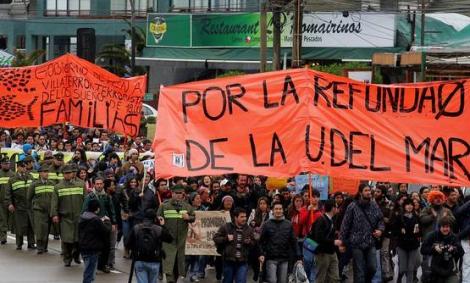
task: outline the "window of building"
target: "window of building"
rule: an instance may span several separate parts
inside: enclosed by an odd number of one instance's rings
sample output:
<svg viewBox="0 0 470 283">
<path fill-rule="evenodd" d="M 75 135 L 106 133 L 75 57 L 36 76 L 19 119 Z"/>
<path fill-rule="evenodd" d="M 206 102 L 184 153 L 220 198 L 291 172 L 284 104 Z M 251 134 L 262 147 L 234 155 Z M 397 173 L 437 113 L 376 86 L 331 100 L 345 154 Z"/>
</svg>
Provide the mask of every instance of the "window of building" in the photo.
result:
<svg viewBox="0 0 470 283">
<path fill-rule="evenodd" d="M 81 15 L 90 15 L 91 0 L 46 0 L 46 15 L 53 16 L 60 16 Z"/>
<path fill-rule="evenodd" d="M 25 36 L 23 35 L 17 35 L 16 38 L 16 48 L 19 49 L 23 49 L 27 48 L 25 46 Z"/>
<path fill-rule="evenodd" d="M 111 0 L 111 13 L 115 15 L 130 15 L 131 11 L 131 0 Z M 146 16 L 147 11 L 153 11 L 154 1 L 155 0 L 133 0 L 134 2 L 136 14 L 138 16 Z"/>
<path fill-rule="evenodd" d="M 246 0 L 172 0 L 172 11 L 190 11 L 194 12 L 215 11 L 231 11 L 235 12 L 244 11 L 248 8 Z M 250 5 L 253 6 L 253 4 Z"/>
<path fill-rule="evenodd" d="M 10 4 L 12 1 L 13 0 L 0 0 L 0 4 Z"/>
<path fill-rule="evenodd" d="M 7 49 L 7 40 L 8 42 L 7 38 L 8 40 L 7 36 L 0 35 L 0 49 L 3 50 Z"/>
</svg>

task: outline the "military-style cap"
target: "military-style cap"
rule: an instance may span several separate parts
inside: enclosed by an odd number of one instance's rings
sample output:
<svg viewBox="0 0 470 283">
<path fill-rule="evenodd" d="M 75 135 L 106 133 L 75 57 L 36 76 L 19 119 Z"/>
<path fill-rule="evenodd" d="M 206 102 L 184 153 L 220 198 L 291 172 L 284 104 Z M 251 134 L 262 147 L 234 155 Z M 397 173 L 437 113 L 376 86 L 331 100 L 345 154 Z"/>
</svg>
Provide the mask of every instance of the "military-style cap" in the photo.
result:
<svg viewBox="0 0 470 283">
<path fill-rule="evenodd" d="M 10 159 L 6 153 L 2 153 L 0 157 L 0 162 L 3 163 L 10 163 Z"/>
<path fill-rule="evenodd" d="M 49 166 L 45 165 L 41 165 L 38 169 L 37 171 L 40 172 L 48 172 L 50 171 Z"/>
<path fill-rule="evenodd" d="M 54 154 L 54 158 L 60 161 L 62 161 L 64 158 L 64 154 L 60 152 L 58 152 Z"/>
<path fill-rule="evenodd" d="M 183 192 L 185 191 L 185 187 L 182 185 L 176 185 L 172 187 L 171 186 L 171 191 L 176 192 Z"/>
<path fill-rule="evenodd" d="M 20 159 L 22 160 L 18 160 L 16 163 L 16 165 L 22 167 L 26 166 L 24 159 Z"/>
<path fill-rule="evenodd" d="M 68 173 L 77 172 L 77 170 L 76 166 L 75 166 L 71 164 L 68 164 L 64 166 L 62 170 L 62 173 Z"/>
<path fill-rule="evenodd" d="M 34 161 L 33 157 L 28 155 L 28 156 L 25 157 L 23 161 L 26 163 L 29 162 L 34 162 Z"/>
</svg>

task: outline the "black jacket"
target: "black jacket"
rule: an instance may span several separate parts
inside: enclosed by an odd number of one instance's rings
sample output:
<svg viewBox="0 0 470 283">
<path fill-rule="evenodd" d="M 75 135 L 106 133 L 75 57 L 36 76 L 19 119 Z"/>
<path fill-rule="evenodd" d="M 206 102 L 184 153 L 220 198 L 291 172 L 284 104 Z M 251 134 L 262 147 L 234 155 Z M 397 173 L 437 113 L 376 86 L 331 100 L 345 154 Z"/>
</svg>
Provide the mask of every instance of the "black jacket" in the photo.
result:
<svg viewBox="0 0 470 283">
<path fill-rule="evenodd" d="M 132 191 L 129 200 L 129 209 L 132 215 L 138 222 L 144 220 L 144 214 L 147 209 L 157 209 L 157 205 L 155 197 L 155 193 L 146 185 L 143 192 L 144 193 L 143 197 L 139 197 L 140 192 Z"/>
<path fill-rule="evenodd" d="M 159 251 L 154 256 L 150 257 L 138 257 L 137 253 L 133 253 L 135 257 L 134 260 L 137 261 L 153 262 L 157 262 L 161 260 L 163 256 L 161 243 L 164 242 L 171 243 L 173 240 L 173 238 L 166 227 L 157 225 L 150 220 L 144 219 L 143 223 L 134 226 L 129 235 L 125 241 L 125 247 L 130 250 L 135 250 L 139 231 L 141 232 L 140 227 L 144 226 L 149 227 L 158 235 L 159 241 Z"/>
<path fill-rule="evenodd" d="M 88 254 L 92 254 L 100 252 L 108 243 L 107 242 L 108 235 L 110 231 L 103 223 L 101 219 L 95 214 L 91 212 L 85 212 L 80 216 L 79 227 L 79 248 L 81 253 Z"/>
<path fill-rule="evenodd" d="M 223 256 L 225 261 L 243 262 L 247 262 L 249 258 L 249 252 L 251 248 L 256 248 L 253 230 L 250 226 L 246 225 L 239 229 L 232 223 L 227 223 L 219 228 L 213 239 L 216 245 L 223 245 L 224 249 Z M 241 234 L 241 255 L 238 259 L 236 256 L 237 250 L 237 235 Z M 234 236 L 234 241 L 228 241 L 228 235 L 230 234 Z"/>
<path fill-rule="evenodd" d="M 401 212 L 395 219 L 395 222 L 393 226 L 393 235 L 397 240 L 397 246 L 407 251 L 413 250 L 418 248 L 420 244 L 420 241 L 421 233 L 419 229 L 418 233 L 414 233 L 415 231 L 415 226 L 419 224 L 419 217 L 414 212 L 411 218 L 403 215 Z M 406 230 L 404 235 L 402 229 Z"/>
<path fill-rule="evenodd" d="M 316 254 L 320 254 L 324 253 L 331 254 L 335 253 L 336 249 L 334 244 L 335 236 L 335 232 L 333 220 L 331 220 L 324 214 L 315 221 L 308 236 L 307 237 L 314 240 L 318 243 L 318 247 L 315 251 Z"/>
<path fill-rule="evenodd" d="M 421 250 L 422 255 L 436 255 L 440 254 L 434 249 L 434 244 L 440 244 L 446 246 L 450 246 L 454 247 L 451 253 L 456 260 L 464 254 L 464 251 L 456 235 L 451 232 L 449 235 L 445 236 L 439 231 L 435 231 L 428 234 L 425 239 L 422 245 Z"/>
<path fill-rule="evenodd" d="M 290 221 L 284 219 L 278 220 L 274 219 L 270 219 L 263 225 L 260 237 L 260 242 L 261 255 L 265 255 L 266 259 L 277 260 L 289 260 L 291 257 L 291 252 L 294 252 L 296 258 L 300 258 L 301 256 L 296 237 L 294 233 L 293 227 Z"/>
</svg>

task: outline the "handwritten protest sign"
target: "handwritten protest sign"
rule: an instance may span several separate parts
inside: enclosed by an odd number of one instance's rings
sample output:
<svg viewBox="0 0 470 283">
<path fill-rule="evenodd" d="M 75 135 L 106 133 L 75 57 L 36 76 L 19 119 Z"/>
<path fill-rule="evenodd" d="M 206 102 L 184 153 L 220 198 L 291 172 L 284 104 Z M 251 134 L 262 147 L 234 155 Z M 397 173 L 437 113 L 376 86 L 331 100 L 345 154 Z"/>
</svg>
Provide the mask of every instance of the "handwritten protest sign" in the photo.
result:
<svg viewBox="0 0 470 283">
<path fill-rule="evenodd" d="M 226 213 L 219 211 L 195 211 L 196 219 L 194 223 L 189 224 L 189 228 L 188 235 L 186 240 L 186 244 L 185 251 L 186 255 L 219 255 L 216 251 L 215 245 L 213 241 L 213 236 L 221 226 L 226 224 L 228 222 Z"/>
<path fill-rule="evenodd" d="M 139 129 L 142 103 L 146 85 L 146 77 L 142 76 L 126 79 L 121 78 L 87 61 L 69 54 L 36 66 L 17 68 L 0 68 L 0 123 L 4 128 L 27 127 L 40 127 L 60 123 L 69 122 L 74 125 L 86 128 L 105 128 L 131 136 L 136 136 Z"/>
<path fill-rule="evenodd" d="M 395 182 L 470 185 L 470 131 L 468 122 L 470 118 L 469 80 L 464 80 L 398 85 L 378 85 L 362 83 L 345 78 L 305 69 L 289 70 L 195 82 L 161 88 L 159 115 L 154 145 L 157 166 L 156 173 L 161 177 L 209 175 L 225 174 L 234 172 L 277 177 L 297 175 L 302 172 L 331 176 L 346 176 L 353 179 L 378 180 Z M 173 162 L 178 155 L 178 163 Z"/>
</svg>

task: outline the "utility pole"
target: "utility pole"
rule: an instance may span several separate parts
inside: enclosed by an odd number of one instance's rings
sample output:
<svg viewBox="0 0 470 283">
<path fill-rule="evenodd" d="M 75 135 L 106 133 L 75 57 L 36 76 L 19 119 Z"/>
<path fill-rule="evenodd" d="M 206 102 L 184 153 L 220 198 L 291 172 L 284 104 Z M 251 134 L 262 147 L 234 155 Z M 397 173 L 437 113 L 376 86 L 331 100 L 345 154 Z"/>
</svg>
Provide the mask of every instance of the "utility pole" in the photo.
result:
<svg viewBox="0 0 470 283">
<path fill-rule="evenodd" d="M 281 69 L 280 64 L 281 42 L 281 8 L 277 6 L 273 6 L 273 13 L 272 17 L 273 27 L 273 70 L 279 70 Z"/>
<path fill-rule="evenodd" d="M 264 72 L 266 71 L 267 59 L 267 9 L 266 0 L 261 0 L 260 3 L 260 72 Z"/>
<path fill-rule="evenodd" d="M 128 0 L 130 1 L 131 11 L 131 75 L 134 75 L 135 63 L 136 54 L 135 37 L 135 0 Z"/>
<path fill-rule="evenodd" d="M 425 17 L 426 3 L 425 5 L 426 0 L 421 0 L 421 43 L 420 41 L 421 49 L 421 81 L 423 82 L 425 81 L 426 73 L 425 75 L 426 69 L 426 63 L 425 44 Z"/>
<path fill-rule="evenodd" d="M 293 33 L 292 57 L 291 66 L 292 68 L 296 68 L 300 67 L 301 63 L 301 56 L 302 34 L 302 23 L 303 9 L 302 0 L 294 0 L 295 10 L 294 14 Z"/>
</svg>

